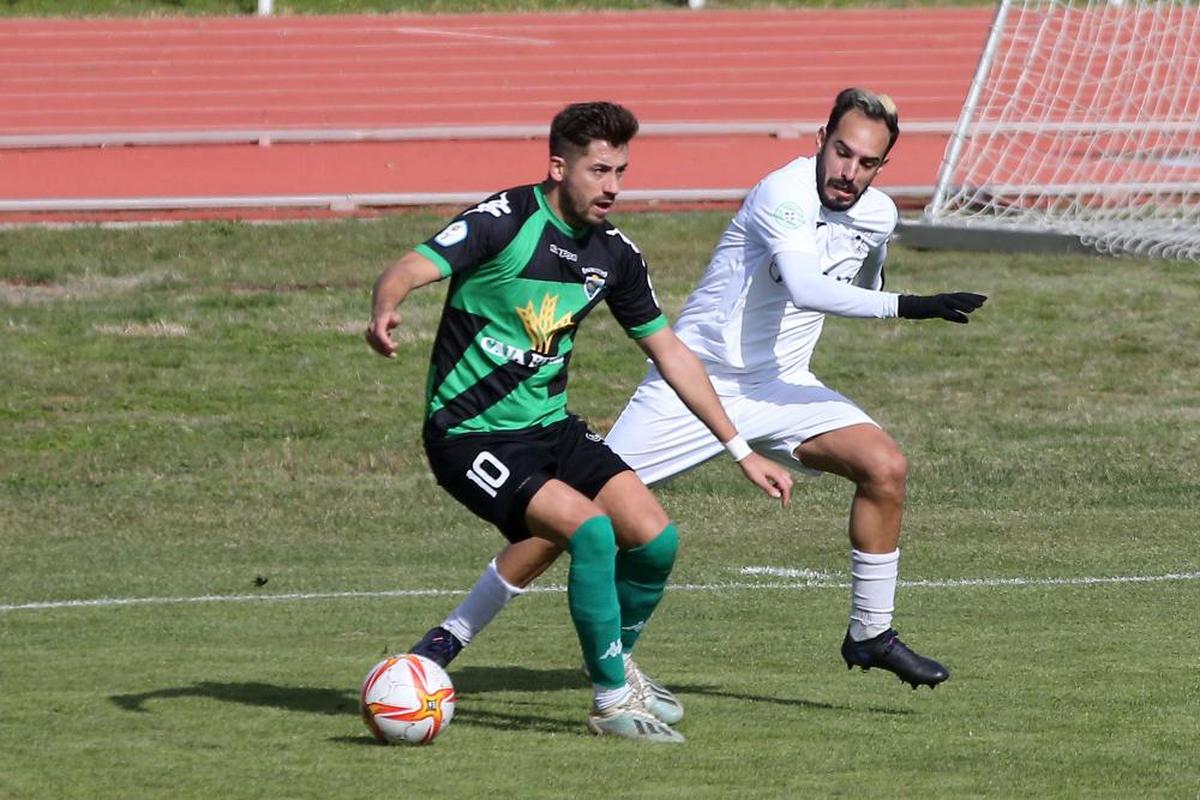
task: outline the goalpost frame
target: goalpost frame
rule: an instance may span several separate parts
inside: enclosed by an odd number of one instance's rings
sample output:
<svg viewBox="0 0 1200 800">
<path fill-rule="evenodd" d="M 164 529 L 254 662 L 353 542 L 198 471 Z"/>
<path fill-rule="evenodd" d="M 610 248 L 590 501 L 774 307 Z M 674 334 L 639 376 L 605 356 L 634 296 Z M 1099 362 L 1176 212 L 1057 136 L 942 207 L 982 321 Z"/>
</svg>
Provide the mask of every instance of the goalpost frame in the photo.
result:
<svg viewBox="0 0 1200 800">
<path fill-rule="evenodd" d="M 1079 242 L 1103 254 L 1135 254 L 1200 261 L 1200 0 L 998 0 L 992 26 L 940 166 L 932 196 L 919 223 L 907 224 L 904 238 L 935 248 L 937 239 L 978 242 L 979 249 L 1018 250 L 1023 240 L 1036 240 L 1035 250 L 1057 241 L 1072 250 Z"/>
<path fill-rule="evenodd" d="M 974 113 L 985 82 L 990 71 L 1011 4 L 1011 0 L 1001 0 L 994 17 L 984 49 L 972 80 L 964 106 L 949 140 L 947 151 L 940 168 L 932 200 L 928 206 L 926 216 L 931 223 L 936 221 L 965 140 L 968 126 L 974 117 Z"/>
</svg>

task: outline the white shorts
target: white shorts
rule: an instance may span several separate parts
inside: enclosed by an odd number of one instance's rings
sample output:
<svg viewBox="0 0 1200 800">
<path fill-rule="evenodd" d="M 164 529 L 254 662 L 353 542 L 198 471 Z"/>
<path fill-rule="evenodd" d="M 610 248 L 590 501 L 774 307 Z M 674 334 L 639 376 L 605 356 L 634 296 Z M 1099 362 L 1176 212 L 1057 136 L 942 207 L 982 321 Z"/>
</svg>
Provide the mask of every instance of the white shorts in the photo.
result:
<svg viewBox="0 0 1200 800">
<path fill-rule="evenodd" d="M 756 452 L 798 472 L 817 476 L 821 472 L 804 467 L 794 454 L 799 445 L 814 436 L 858 424 L 879 425 L 846 397 L 811 379 L 813 384 L 796 384 L 775 380 L 742 389 L 734 382 L 713 381 L 725 410 L 741 434 Z M 723 446 L 687 407 L 653 367 L 634 393 L 605 439 L 646 484 L 654 484 L 678 475 L 725 451 Z"/>
</svg>

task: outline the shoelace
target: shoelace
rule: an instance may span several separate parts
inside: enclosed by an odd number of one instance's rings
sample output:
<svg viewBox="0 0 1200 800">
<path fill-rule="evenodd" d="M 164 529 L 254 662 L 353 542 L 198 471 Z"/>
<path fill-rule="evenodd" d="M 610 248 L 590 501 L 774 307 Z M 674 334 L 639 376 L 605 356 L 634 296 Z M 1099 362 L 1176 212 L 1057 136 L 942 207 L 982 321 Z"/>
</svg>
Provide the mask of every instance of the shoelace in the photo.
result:
<svg viewBox="0 0 1200 800">
<path fill-rule="evenodd" d="M 655 694 L 651 683 L 645 678 L 632 660 L 626 662 L 625 675 L 627 684 L 631 687 L 631 694 L 637 695 L 643 705 L 647 705 L 649 701 L 655 698 Z"/>
</svg>

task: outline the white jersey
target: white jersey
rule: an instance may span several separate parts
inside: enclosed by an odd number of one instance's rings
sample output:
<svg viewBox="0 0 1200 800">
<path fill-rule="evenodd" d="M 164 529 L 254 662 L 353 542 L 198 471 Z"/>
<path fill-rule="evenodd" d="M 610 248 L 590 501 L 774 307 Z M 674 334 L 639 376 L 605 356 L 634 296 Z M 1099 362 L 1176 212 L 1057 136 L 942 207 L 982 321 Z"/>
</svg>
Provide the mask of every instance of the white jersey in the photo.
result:
<svg viewBox="0 0 1200 800">
<path fill-rule="evenodd" d="M 881 285 L 881 270 L 888 240 L 899 218 L 893 201 L 882 192 L 869 187 L 847 211 L 832 211 L 821 204 L 817 190 L 815 157 L 800 157 L 768 175 L 754 187 L 719 240 L 704 276 L 687 300 L 674 327 L 678 335 L 704 363 L 715 383 L 724 377 L 753 383 L 782 378 L 794 383 L 818 383 L 809 370 L 810 359 L 823 327 L 824 314 L 795 305 L 772 262 L 777 253 L 796 252 L 818 256 L 821 272 L 839 281 L 877 290 Z"/>
</svg>

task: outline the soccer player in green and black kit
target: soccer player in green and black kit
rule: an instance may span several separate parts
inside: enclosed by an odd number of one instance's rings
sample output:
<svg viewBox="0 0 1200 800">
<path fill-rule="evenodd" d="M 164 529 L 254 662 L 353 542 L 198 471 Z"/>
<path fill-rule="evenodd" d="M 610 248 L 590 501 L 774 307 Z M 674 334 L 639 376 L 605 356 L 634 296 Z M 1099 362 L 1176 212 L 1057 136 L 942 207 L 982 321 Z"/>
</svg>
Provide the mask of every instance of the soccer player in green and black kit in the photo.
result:
<svg viewBox="0 0 1200 800">
<path fill-rule="evenodd" d="M 659 602 L 675 558 L 678 534 L 654 496 L 602 439 L 566 409 L 567 368 L 579 324 L 602 299 L 686 404 L 727 447 L 749 480 L 786 505 L 793 483 L 786 469 L 752 452 L 726 415 L 700 362 L 674 334 L 656 301 L 640 251 L 606 219 L 619 190 L 638 123 L 629 110 L 608 102 L 568 105 L 551 123 L 548 177 L 541 184 L 510 188 L 461 213 L 436 235 L 401 258 L 376 280 L 367 341 L 381 355 L 393 357 L 397 347 L 388 333 L 401 321 L 396 309 L 413 289 L 450 277 L 450 286 L 432 352 L 423 440 L 437 482 L 472 511 L 495 525 L 510 542 L 538 536 L 569 552 L 568 604 L 595 692 L 588 725 L 592 732 L 653 741 L 681 742 L 684 738 L 649 712 L 642 694 L 629 685 L 644 678 L 624 660 Z"/>
</svg>

